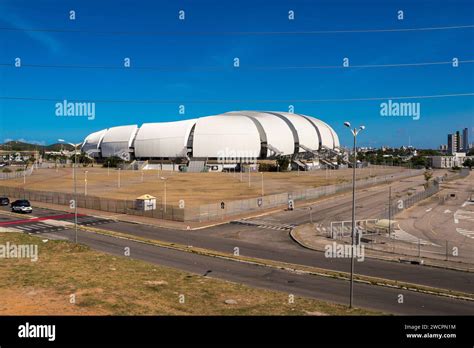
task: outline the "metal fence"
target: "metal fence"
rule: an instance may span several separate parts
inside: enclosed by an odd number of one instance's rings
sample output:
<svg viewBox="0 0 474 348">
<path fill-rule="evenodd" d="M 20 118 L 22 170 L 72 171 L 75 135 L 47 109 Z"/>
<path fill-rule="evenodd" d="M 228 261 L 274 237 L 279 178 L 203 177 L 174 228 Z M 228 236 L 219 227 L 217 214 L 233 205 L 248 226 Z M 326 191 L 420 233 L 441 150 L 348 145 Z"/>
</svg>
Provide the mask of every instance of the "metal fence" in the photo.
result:
<svg viewBox="0 0 474 348">
<path fill-rule="evenodd" d="M 191 207 L 181 207 L 161 203 L 157 198 L 157 205 L 155 210 L 145 211 L 135 209 L 135 200 L 121 200 L 78 194 L 77 207 L 109 212 L 119 214 L 128 214 L 168 220 L 198 222 L 219 220 L 238 215 L 288 204 L 288 200 L 301 200 L 314 199 L 351 190 L 352 182 L 347 183 L 318 187 L 287 193 L 282 193 L 241 200 L 227 201 Z M 0 194 L 4 196 L 27 199 L 32 201 L 63 205 L 69 205 L 75 196 L 71 193 L 67 193 L 31 190 L 27 189 L 0 186 Z M 405 172 L 377 177 L 372 177 L 358 180 L 356 186 L 361 188 L 418 175 L 423 171 L 411 170 Z"/>
<path fill-rule="evenodd" d="M 9 173 L 1 172 L 0 175 L 0 180 L 6 180 L 11 179 L 22 178 L 25 176 L 30 176 L 33 172 L 33 167 L 31 167 L 25 170 L 11 172 Z"/>
<path fill-rule="evenodd" d="M 142 216 L 153 218 L 180 221 L 184 221 L 185 214 L 184 209 L 174 206 L 157 202 L 156 209 L 148 211 L 138 210 L 135 208 L 136 200 L 121 200 L 77 194 L 77 204 L 78 208 L 83 208 L 104 211 L 119 214 L 126 214 Z M 15 198 L 27 199 L 31 201 L 70 206 L 74 199 L 74 194 L 70 193 L 53 192 L 45 191 L 29 190 L 21 188 L 5 187 L 0 186 L 0 195 Z"/>
<path fill-rule="evenodd" d="M 189 221 L 204 221 L 224 219 L 226 217 L 235 216 L 253 211 L 266 209 L 288 204 L 289 199 L 296 201 L 301 200 L 319 199 L 318 198 L 334 194 L 348 191 L 352 189 L 352 182 L 325 186 L 295 191 L 290 193 L 283 193 L 248 199 L 231 201 L 225 201 L 217 203 L 201 205 L 199 209 L 195 209 L 186 214 Z M 356 184 L 356 189 L 364 188 L 375 185 L 422 174 L 423 170 L 409 170 L 405 172 L 376 177 L 372 177 L 358 180 Z"/>
</svg>

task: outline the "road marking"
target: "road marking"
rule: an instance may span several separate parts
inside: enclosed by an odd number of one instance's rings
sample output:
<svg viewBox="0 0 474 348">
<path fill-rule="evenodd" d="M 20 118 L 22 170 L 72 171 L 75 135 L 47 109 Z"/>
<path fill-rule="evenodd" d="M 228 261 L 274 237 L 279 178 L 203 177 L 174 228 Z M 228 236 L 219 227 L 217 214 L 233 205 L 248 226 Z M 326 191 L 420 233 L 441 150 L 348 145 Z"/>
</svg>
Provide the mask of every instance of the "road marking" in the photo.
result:
<svg viewBox="0 0 474 348">
<path fill-rule="evenodd" d="M 18 220 L 12 221 L 0 222 L 0 226 L 11 225 L 23 224 L 30 223 L 33 221 L 42 221 L 46 220 L 63 219 L 67 218 L 74 217 L 74 214 L 70 213 L 71 214 L 65 214 L 50 216 L 39 217 L 35 217 L 27 219 Z M 84 216 L 86 215 L 78 214 L 78 218 L 80 216 Z"/>
<path fill-rule="evenodd" d="M 456 228 L 456 231 L 461 234 L 469 238 L 470 238 L 474 239 L 474 231 L 471 231 L 460 228 Z"/>
<path fill-rule="evenodd" d="M 448 209 L 447 209 L 443 212 L 446 214 L 450 213 L 452 212 Z"/>
<path fill-rule="evenodd" d="M 430 208 L 426 209 L 426 212 L 430 212 L 432 209 L 433 208 Z"/>
</svg>

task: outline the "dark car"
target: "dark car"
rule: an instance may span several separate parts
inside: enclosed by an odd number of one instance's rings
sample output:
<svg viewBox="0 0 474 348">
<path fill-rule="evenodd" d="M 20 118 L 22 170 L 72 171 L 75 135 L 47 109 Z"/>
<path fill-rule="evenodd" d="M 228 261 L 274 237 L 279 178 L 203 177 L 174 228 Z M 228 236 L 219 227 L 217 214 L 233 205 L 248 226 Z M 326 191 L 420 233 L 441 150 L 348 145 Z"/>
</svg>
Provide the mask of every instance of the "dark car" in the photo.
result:
<svg viewBox="0 0 474 348">
<path fill-rule="evenodd" d="M 30 213 L 32 212 L 32 208 L 30 202 L 27 200 L 17 200 L 12 203 L 11 204 L 11 211 L 13 212 Z"/>
<path fill-rule="evenodd" d="M 11 203 L 10 202 L 9 198 L 5 197 L 0 197 L 0 206 L 7 206 Z"/>
</svg>

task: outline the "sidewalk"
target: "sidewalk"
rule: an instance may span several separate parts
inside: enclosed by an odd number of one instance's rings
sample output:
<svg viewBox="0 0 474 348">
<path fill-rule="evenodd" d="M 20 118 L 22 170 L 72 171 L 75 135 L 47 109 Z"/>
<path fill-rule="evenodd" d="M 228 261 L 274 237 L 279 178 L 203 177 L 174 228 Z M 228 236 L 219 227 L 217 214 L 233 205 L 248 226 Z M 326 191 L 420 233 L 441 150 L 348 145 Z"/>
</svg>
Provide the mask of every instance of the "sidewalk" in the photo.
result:
<svg viewBox="0 0 474 348">
<path fill-rule="evenodd" d="M 291 238 L 302 247 L 316 251 L 325 252 L 325 247 L 334 242 L 345 244 L 350 244 L 350 240 L 333 239 L 325 236 L 318 235 L 311 223 L 295 227 L 290 233 Z M 390 247 L 382 244 L 378 247 L 385 248 L 388 250 L 374 250 L 367 247 L 365 249 L 365 257 L 394 262 L 404 262 L 419 261 L 418 257 L 416 256 L 394 253 L 390 251 Z M 474 265 L 465 263 L 422 257 L 421 260 L 424 265 L 441 268 L 470 272 L 474 272 Z"/>
</svg>

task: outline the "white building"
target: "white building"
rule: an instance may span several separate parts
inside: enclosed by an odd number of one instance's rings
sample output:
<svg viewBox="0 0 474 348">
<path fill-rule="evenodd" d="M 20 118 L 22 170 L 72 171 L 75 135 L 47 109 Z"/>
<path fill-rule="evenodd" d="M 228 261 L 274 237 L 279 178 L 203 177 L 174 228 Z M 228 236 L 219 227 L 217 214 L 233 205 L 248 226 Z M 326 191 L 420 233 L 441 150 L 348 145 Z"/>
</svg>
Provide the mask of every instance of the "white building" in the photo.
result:
<svg viewBox="0 0 474 348">
<path fill-rule="evenodd" d="M 467 156 L 465 155 L 467 154 L 458 152 L 450 156 L 429 156 L 430 163 L 432 168 L 445 168 L 462 167 L 465 160 L 469 158 L 474 158 L 474 156 Z"/>
<path fill-rule="evenodd" d="M 140 127 L 133 125 L 114 127 L 95 132 L 86 137 L 82 145 L 82 150 L 91 156 L 101 158 L 117 156 L 127 160 L 134 159 L 145 160 L 186 158 L 225 159 L 227 163 L 259 159 L 273 158 L 278 155 L 283 156 L 293 156 L 303 153 L 312 153 L 318 151 L 334 152 L 340 146 L 338 136 L 330 126 L 321 120 L 305 115 L 282 112 L 238 111 L 176 122 L 146 123 Z"/>
</svg>

